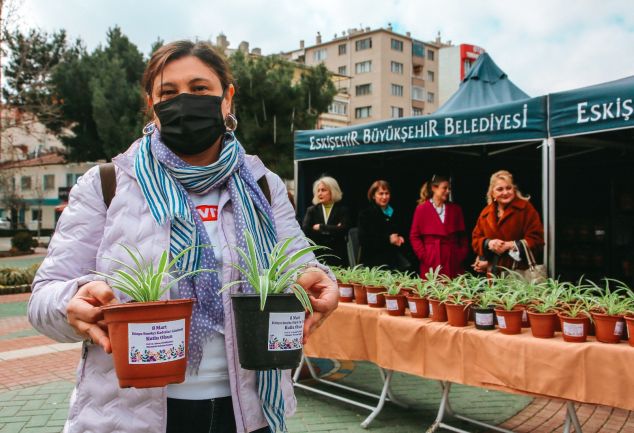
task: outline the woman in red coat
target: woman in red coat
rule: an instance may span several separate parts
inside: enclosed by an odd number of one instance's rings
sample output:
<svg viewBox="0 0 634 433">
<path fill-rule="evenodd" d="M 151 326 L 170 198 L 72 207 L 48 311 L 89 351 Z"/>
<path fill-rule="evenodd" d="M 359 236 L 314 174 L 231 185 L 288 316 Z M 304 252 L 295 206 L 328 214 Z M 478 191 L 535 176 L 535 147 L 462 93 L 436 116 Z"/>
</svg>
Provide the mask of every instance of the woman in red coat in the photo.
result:
<svg viewBox="0 0 634 433">
<path fill-rule="evenodd" d="M 523 196 L 514 183 L 512 174 L 507 171 L 503 170 L 494 173 L 491 177 L 487 198 L 488 205 L 482 210 L 472 234 L 472 245 L 477 257 L 474 267 L 477 272 L 488 272 L 497 273 L 499 267 L 510 269 L 514 267 L 525 270 L 528 266 L 524 251 L 519 241 L 524 240 L 539 262 L 544 244 L 544 233 L 539 214 L 529 201 L 528 197 Z"/>
<path fill-rule="evenodd" d="M 416 209 L 410 231 L 410 240 L 412 247 L 420 262 L 420 272 L 421 276 L 440 265 L 442 274 L 452 278 L 464 272 L 462 263 L 468 254 L 468 243 L 466 235 L 462 210 L 459 205 L 448 202 L 450 190 L 449 178 L 434 175 L 431 181 L 425 183 L 421 190 L 419 205 Z"/>
</svg>

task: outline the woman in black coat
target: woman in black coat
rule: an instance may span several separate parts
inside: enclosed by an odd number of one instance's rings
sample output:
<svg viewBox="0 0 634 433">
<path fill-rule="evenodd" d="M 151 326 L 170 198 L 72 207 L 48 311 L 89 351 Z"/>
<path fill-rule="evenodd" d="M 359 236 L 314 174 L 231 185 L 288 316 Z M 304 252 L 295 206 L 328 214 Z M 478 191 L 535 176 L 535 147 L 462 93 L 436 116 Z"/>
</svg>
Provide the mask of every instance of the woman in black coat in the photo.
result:
<svg viewBox="0 0 634 433">
<path fill-rule="evenodd" d="M 393 209 L 389 204 L 391 192 L 388 182 L 381 180 L 377 180 L 371 186 L 368 192 L 369 207 L 362 211 L 359 215 L 359 222 L 360 262 L 364 265 L 370 267 L 383 265 L 391 269 L 405 270 L 410 267 L 403 248 L 405 241 L 402 230 Z"/>
<path fill-rule="evenodd" d="M 346 236 L 349 226 L 348 213 L 346 208 L 340 203 L 342 192 L 336 180 L 332 177 L 324 176 L 313 183 L 313 206 L 308 208 L 302 226 L 304 233 L 317 244 L 330 248 L 324 252 L 320 260 L 329 265 L 348 266 L 346 242 Z"/>
</svg>

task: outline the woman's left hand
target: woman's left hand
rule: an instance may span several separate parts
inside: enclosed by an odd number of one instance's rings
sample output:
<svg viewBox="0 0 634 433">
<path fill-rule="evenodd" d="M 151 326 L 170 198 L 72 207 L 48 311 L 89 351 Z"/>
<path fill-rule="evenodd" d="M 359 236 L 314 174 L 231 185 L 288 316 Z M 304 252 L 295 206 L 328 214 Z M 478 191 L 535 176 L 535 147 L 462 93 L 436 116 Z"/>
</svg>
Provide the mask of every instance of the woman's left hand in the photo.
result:
<svg viewBox="0 0 634 433">
<path fill-rule="evenodd" d="M 328 315 L 332 313 L 338 306 L 339 293 L 337 284 L 322 270 L 318 268 L 312 267 L 305 270 L 299 277 L 297 281 L 308 293 L 313 309 L 313 314 L 307 313 L 304 325 L 303 340 L 305 345 L 310 334 L 321 325 Z"/>
</svg>

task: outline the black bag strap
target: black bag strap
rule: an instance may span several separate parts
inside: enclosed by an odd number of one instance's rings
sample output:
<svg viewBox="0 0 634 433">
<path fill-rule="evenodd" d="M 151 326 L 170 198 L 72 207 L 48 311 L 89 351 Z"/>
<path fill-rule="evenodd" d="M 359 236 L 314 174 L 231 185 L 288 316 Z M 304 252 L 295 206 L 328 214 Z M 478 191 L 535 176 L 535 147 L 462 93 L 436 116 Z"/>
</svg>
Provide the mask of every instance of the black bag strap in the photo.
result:
<svg viewBox="0 0 634 433">
<path fill-rule="evenodd" d="M 257 181 L 258 185 L 271 206 L 272 202 L 271 194 L 268 182 L 265 175 L 264 175 L 259 179 Z"/>
<path fill-rule="evenodd" d="M 115 167 L 113 163 L 100 164 L 99 169 L 102 190 L 103 200 L 108 209 L 112 200 L 116 193 L 116 176 Z"/>
</svg>

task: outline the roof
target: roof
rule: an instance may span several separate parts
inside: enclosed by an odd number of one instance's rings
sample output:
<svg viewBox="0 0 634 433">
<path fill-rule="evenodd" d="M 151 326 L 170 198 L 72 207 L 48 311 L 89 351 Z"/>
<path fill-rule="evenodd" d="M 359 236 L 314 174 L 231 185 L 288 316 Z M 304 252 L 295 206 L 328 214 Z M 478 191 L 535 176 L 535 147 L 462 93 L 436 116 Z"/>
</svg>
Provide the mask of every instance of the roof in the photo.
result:
<svg viewBox="0 0 634 433">
<path fill-rule="evenodd" d="M 21 168 L 38 166 L 49 165 L 65 164 L 66 160 L 65 156 L 57 153 L 50 153 L 38 157 L 24 160 L 14 161 L 8 161 L 0 164 L 0 169 Z"/>
<path fill-rule="evenodd" d="M 529 98 L 529 95 L 524 92 L 520 89 L 510 80 L 505 72 L 498 67 L 487 52 L 480 55 L 469 72 L 465 77 L 459 88 L 435 113 L 445 114 L 464 110 L 481 108 L 498 104 L 506 103 Z"/>
</svg>

